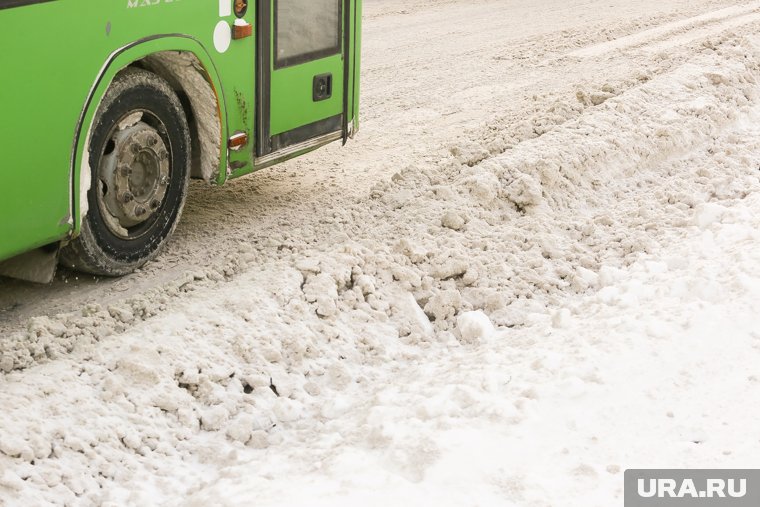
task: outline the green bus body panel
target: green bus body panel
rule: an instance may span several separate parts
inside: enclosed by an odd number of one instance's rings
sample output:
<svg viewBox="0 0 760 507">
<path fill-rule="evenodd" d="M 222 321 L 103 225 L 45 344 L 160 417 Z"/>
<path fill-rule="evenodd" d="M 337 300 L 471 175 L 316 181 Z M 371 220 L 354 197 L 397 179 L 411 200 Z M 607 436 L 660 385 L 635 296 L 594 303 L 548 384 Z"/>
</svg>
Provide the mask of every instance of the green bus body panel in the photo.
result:
<svg viewBox="0 0 760 507">
<path fill-rule="evenodd" d="M 271 112 L 271 134 L 275 135 L 333 116 L 341 114 L 343 105 L 343 58 L 338 54 L 330 57 L 272 71 Z M 312 93 L 312 81 L 314 76 L 322 73 L 333 73 L 333 92 L 330 99 L 318 102 L 313 102 Z"/>
<path fill-rule="evenodd" d="M 193 53 L 203 66 L 218 99 L 221 128 L 221 160 L 216 184 L 255 170 L 256 84 L 255 80 L 256 36 L 231 41 L 223 52 L 214 45 L 214 33 L 221 21 L 231 26 L 236 17 L 215 0 L 52 0 L 45 2 L 0 9 L 0 145 L 2 181 L 0 195 L 0 260 L 76 235 L 80 226 L 80 171 L 89 127 L 102 97 L 115 75 L 128 65 L 148 55 L 163 51 L 184 51 Z M 284 68 L 273 73 L 272 127 L 278 132 L 301 126 L 310 120 L 300 114 L 306 109 L 314 111 L 309 90 L 294 87 L 294 82 L 306 80 L 308 64 L 289 71 Z M 350 115 L 358 126 L 358 58 L 349 53 L 351 82 Z M 316 107 L 319 115 L 341 114 L 342 87 L 337 81 L 332 99 Z M 245 132 L 251 141 L 242 151 L 227 151 L 226 140 L 234 132 Z M 357 19 L 357 27 L 351 27 L 352 47 L 358 51 L 361 26 Z M 255 1 L 251 0 L 244 21 L 256 25 Z M 344 0 L 350 3 L 360 13 L 362 0 Z M 342 74 L 342 57 L 334 56 L 336 69 Z"/>
<path fill-rule="evenodd" d="M 72 82 L 68 75 L 84 73 L 86 61 L 71 57 L 75 48 L 82 47 L 87 30 L 74 31 L 61 22 L 64 1 L 0 10 L 0 45 L 3 49 L 0 59 L 0 151 L 2 158 L 2 183 L 0 193 L 0 259 L 52 241 L 64 235 L 71 229 L 70 204 L 70 160 L 75 123 L 81 108 L 82 87 Z M 46 30 L 45 36 L 32 36 L 40 33 L 35 27 Z M 70 95 L 78 96 L 76 100 L 60 100 Z"/>
</svg>

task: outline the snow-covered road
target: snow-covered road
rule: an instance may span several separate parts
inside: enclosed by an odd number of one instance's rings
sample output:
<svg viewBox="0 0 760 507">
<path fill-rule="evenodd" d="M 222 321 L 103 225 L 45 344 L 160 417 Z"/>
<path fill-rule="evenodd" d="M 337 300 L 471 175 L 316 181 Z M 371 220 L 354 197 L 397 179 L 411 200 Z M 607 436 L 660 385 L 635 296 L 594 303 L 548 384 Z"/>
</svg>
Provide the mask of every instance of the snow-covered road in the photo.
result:
<svg viewBox="0 0 760 507">
<path fill-rule="evenodd" d="M 185 220 L 167 254 L 142 272 L 118 281 L 86 279 L 65 272 L 51 289 L 0 280 L 0 505 L 354 505 L 609 506 L 622 504 L 622 471 L 637 467 L 757 468 L 760 447 L 760 221 L 760 1 L 625 1 L 367 0 L 364 125 L 360 138 L 343 150 L 333 147 L 221 189 L 195 188 Z"/>
</svg>

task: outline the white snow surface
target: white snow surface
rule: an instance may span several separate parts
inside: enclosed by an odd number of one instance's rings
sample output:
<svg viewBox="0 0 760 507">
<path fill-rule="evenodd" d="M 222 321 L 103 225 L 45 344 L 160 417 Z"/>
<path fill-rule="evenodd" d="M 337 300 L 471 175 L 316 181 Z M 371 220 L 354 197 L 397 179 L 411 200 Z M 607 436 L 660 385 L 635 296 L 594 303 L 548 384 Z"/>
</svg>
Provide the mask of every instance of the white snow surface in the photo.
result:
<svg viewBox="0 0 760 507">
<path fill-rule="evenodd" d="M 172 282 L 112 302 L 89 302 L 76 312 L 35 316 L 0 342 L 0 505 L 354 506 L 606 506 L 622 504 L 623 472 L 629 468 L 757 468 L 760 446 L 756 428 L 760 407 L 760 59 L 757 20 L 709 31 L 705 23 L 756 12 L 755 2 L 703 2 L 693 13 L 674 0 L 672 13 L 611 36 L 606 51 L 598 39 L 575 38 L 562 49 L 586 52 L 558 56 L 536 49 L 529 58 L 539 68 L 552 60 L 602 70 L 605 82 L 545 85 L 545 95 L 519 99 L 535 103 L 533 114 L 519 121 L 507 116 L 460 127 L 460 137 L 420 137 L 426 142 L 442 141 L 445 149 L 415 155 L 335 206 L 316 210 L 312 222 L 284 215 L 275 231 L 245 233 L 214 263 L 192 265 Z M 423 20 L 446 8 L 476 11 L 490 2 L 368 2 L 368 34 L 386 18 Z M 456 101 L 490 102 L 495 109 L 510 93 L 501 82 L 465 89 Z M 446 114 L 408 112 L 431 129 L 451 133 Z M 381 107 L 370 81 L 367 130 L 378 134 Z M 650 41 L 662 48 L 669 34 L 681 41 L 667 56 L 640 46 Z M 549 48 L 562 28 L 536 35 Z M 690 28 L 700 30 L 701 38 L 687 37 Z M 383 104 L 389 115 L 398 103 Z"/>
</svg>

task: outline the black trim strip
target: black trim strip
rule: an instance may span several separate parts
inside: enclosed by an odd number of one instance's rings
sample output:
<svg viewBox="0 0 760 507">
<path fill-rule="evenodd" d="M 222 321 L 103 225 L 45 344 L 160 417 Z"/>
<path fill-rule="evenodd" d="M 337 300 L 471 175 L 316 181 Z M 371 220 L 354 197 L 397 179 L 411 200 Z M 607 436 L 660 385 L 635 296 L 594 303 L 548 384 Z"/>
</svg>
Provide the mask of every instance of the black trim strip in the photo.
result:
<svg viewBox="0 0 760 507">
<path fill-rule="evenodd" d="M 333 48 L 328 48 L 330 49 L 316 51 L 302 54 L 292 57 L 278 60 L 276 58 L 274 68 L 278 70 L 325 58 L 332 56 L 336 56 L 341 54 L 340 48 L 337 49 Z M 275 53 L 278 51 L 275 47 Z M 276 43 L 276 37 L 275 39 L 275 45 Z"/>
<path fill-rule="evenodd" d="M 270 130 L 271 76 L 271 0 L 258 0 L 256 13 L 258 30 L 257 53 L 257 110 L 258 140 L 256 148 L 257 157 L 261 157 L 272 152 Z"/>
<path fill-rule="evenodd" d="M 0 10 L 19 7 L 36 4 L 42 3 L 46 3 L 52 1 L 57 1 L 55 0 L 0 0 Z"/>
<path fill-rule="evenodd" d="M 353 81 L 353 89 L 351 90 L 352 96 L 352 113 L 357 112 L 356 116 L 352 117 L 351 121 L 356 125 L 356 117 L 358 114 L 357 100 L 356 91 L 360 82 L 360 77 L 357 66 L 357 55 L 361 46 L 358 36 L 359 10 L 356 3 L 361 0 L 353 0 L 354 13 L 353 26 L 353 36 L 352 57 L 353 61 L 352 65 Z"/>
<path fill-rule="evenodd" d="M 354 0 L 342 0 L 345 3 L 343 25 L 343 44 L 344 48 L 343 53 L 344 66 L 343 79 L 343 115 L 341 129 L 342 127 L 342 143 L 344 147 L 348 140 L 348 108 L 349 76 L 350 62 L 349 58 L 350 44 L 350 36 L 351 12 L 350 3 Z"/>
<path fill-rule="evenodd" d="M 276 135 L 272 137 L 272 147 L 274 152 L 284 148 L 301 143 L 313 138 L 333 132 L 339 132 L 341 128 L 341 124 L 344 116 L 340 114 L 335 116 L 328 118 Z"/>
</svg>

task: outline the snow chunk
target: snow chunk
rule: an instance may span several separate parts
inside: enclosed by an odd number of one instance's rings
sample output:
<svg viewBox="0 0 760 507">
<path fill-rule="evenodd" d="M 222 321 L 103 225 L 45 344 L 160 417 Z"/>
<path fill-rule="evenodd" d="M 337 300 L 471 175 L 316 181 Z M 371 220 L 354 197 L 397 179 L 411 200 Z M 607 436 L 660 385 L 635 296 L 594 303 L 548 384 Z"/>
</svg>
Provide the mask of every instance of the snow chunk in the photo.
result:
<svg viewBox="0 0 760 507">
<path fill-rule="evenodd" d="M 462 276 L 468 271 L 469 267 L 468 261 L 464 259 L 458 259 L 450 258 L 439 264 L 435 265 L 431 273 L 433 277 L 442 280 L 446 280 Z"/>
<path fill-rule="evenodd" d="M 498 196 L 498 192 L 500 185 L 498 178 L 493 173 L 484 172 L 476 175 L 468 179 L 465 183 L 469 190 L 470 194 L 478 204 L 484 207 L 490 206 Z"/>
<path fill-rule="evenodd" d="M 479 310 L 478 311 L 466 312 L 460 315 L 457 320 L 457 327 L 461 335 L 463 343 L 477 343 L 490 337 L 496 331 L 489 317 L 483 312 Z"/>
<path fill-rule="evenodd" d="M 457 290 L 454 289 L 442 291 L 432 297 L 429 302 L 425 305 L 424 311 L 429 317 L 434 318 L 439 321 L 445 320 L 450 317 L 453 317 L 458 312 L 462 305 L 462 298 L 461 293 Z"/>
<path fill-rule="evenodd" d="M 444 215 L 441 222 L 443 227 L 458 231 L 464 228 L 466 221 L 464 217 L 459 213 L 457 211 L 449 210 Z"/>
<path fill-rule="evenodd" d="M 201 418 L 201 422 L 204 430 L 211 431 L 218 431 L 229 418 L 229 412 L 222 406 L 214 406 L 204 412 Z"/>
<path fill-rule="evenodd" d="M 23 440 L 9 435 L 0 436 L 0 452 L 10 457 L 18 457 L 29 452 L 28 447 Z"/>
<path fill-rule="evenodd" d="M 598 281 L 601 287 L 603 288 L 612 286 L 623 280 L 626 276 L 625 272 L 617 268 L 610 266 L 603 266 L 599 272 Z"/>
<path fill-rule="evenodd" d="M 296 421 L 302 418 L 304 414 L 304 409 L 302 404 L 297 401 L 285 398 L 278 398 L 278 399 L 273 408 L 274 415 L 276 416 L 278 421 L 286 423 Z"/>
<path fill-rule="evenodd" d="M 525 174 L 521 174 L 507 187 L 506 191 L 508 199 L 520 208 L 539 205 L 543 201 L 542 190 L 540 182 L 534 178 Z"/>
<path fill-rule="evenodd" d="M 231 439 L 245 444 L 250 440 L 255 427 L 255 421 L 252 415 L 242 415 L 234 419 L 227 427 L 227 436 Z"/>
<path fill-rule="evenodd" d="M 406 293 L 393 302 L 393 308 L 399 315 L 399 317 L 406 321 L 411 327 L 409 332 L 417 332 L 421 333 L 425 336 L 432 336 L 434 333 L 434 329 L 428 317 L 415 299 L 412 293 Z"/>
<path fill-rule="evenodd" d="M 337 312 L 336 300 L 338 299 L 337 285 L 333 277 L 327 274 L 323 273 L 314 276 L 310 276 L 304 286 L 303 290 L 307 301 L 311 303 L 316 303 L 316 311 L 319 316 L 324 317 L 329 317 L 334 316 Z"/>
<path fill-rule="evenodd" d="M 565 329 L 569 327 L 572 320 L 572 315 L 570 310 L 566 308 L 563 308 L 553 313 L 552 318 L 552 324 L 554 328 L 559 329 Z"/>
<path fill-rule="evenodd" d="M 6 469 L 0 477 L 0 486 L 14 490 L 19 491 L 23 489 L 26 485 L 26 482 L 21 479 L 18 475 L 10 470 Z"/>
<path fill-rule="evenodd" d="M 693 224 L 703 230 L 707 229 L 710 226 L 715 223 L 719 223 L 721 221 L 727 210 L 725 207 L 714 203 L 705 203 L 699 205 L 696 210 L 693 220 Z"/>
<path fill-rule="evenodd" d="M 598 287 L 600 283 L 600 279 L 598 274 L 592 271 L 581 266 L 577 266 L 575 270 L 579 278 L 587 283 L 590 287 L 594 288 Z"/>
</svg>

